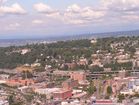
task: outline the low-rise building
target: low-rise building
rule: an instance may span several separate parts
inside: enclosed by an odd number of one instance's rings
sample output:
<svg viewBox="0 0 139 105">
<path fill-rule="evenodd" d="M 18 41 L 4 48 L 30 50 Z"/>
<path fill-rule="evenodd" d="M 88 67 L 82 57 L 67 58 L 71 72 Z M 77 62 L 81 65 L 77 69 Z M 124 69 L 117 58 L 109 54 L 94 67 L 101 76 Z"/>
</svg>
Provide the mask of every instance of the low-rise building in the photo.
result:
<svg viewBox="0 0 139 105">
<path fill-rule="evenodd" d="M 34 81 L 31 79 L 27 79 L 23 80 L 19 79 L 14 79 L 10 80 L 7 80 L 6 83 L 7 85 L 12 86 L 28 86 L 34 84 Z"/>
<path fill-rule="evenodd" d="M 62 83 L 62 86 L 63 88 L 68 90 L 78 87 L 78 80 L 69 79 L 65 81 Z"/>
<path fill-rule="evenodd" d="M 55 91 L 53 94 L 53 98 L 55 99 L 64 100 L 72 97 L 72 90 L 68 90 L 60 89 L 62 90 Z"/>
<path fill-rule="evenodd" d="M 86 73 L 85 72 L 77 71 L 75 72 L 71 72 L 70 77 L 72 78 L 70 79 L 77 80 L 79 82 L 87 80 L 86 79 Z"/>
<path fill-rule="evenodd" d="M 61 90 L 61 88 L 38 88 L 34 89 L 34 92 L 39 94 L 46 95 L 46 96 L 49 100 L 52 96 L 53 98 L 53 93 Z"/>
<path fill-rule="evenodd" d="M 3 80 L 7 80 L 9 77 L 9 75 L 5 74 L 0 74 L 0 79 Z"/>
<path fill-rule="evenodd" d="M 101 99 L 103 100 L 97 100 L 93 102 L 92 101 L 92 105 L 120 105 L 117 103 L 115 103 L 111 100 L 105 100 Z"/>
</svg>

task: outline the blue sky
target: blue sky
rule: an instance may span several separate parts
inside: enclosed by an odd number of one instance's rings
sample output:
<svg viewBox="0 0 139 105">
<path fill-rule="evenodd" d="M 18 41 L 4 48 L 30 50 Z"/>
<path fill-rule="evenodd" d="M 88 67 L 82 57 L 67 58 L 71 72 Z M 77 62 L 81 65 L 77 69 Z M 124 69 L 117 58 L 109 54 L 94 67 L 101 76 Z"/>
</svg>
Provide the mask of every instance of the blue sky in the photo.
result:
<svg viewBox="0 0 139 105">
<path fill-rule="evenodd" d="M 133 30 L 138 29 L 139 23 L 139 0 L 0 0 L 0 38 L 26 38 L 47 37 L 51 36 L 68 35 L 72 35 L 88 33 L 96 33 L 126 30 Z"/>
</svg>

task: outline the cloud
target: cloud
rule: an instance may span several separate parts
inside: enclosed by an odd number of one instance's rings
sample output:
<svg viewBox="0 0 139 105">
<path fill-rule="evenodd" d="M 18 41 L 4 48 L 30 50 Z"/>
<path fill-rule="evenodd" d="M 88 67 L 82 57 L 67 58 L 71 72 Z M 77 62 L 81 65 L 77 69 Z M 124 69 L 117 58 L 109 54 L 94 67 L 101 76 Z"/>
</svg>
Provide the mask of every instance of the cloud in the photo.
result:
<svg viewBox="0 0 139 105">
<path fill-rule="evenodd" d="M 94 8 L 88 7 L 80 7 L 80 6 L 76 4 L 72 4 L 74 5 L 69 6 L 66 10 L 64 14 L 65 20 L 65 21 L 70 23 L 73 24 L 71 23 L 76 24 L 82 24 L 91 22 L 100 20 L 100 18 L 101 18 L 106 14 L 102 11 L 92 9 Z"/>
<path fill-rule="evenodd" d="M 37 20 L 33 20 L 32 23 L 35 24 L 42 24 L 44 22 L 42 20 L 36 19 Z"/>
<path fill-rule="evenodd" d="M 139 0 L 100 0 L 100 2 L 98 6 L 98 9 L 105 12 L 105 16 L 103 18 L 103 22 L 110 22 L 114 24 L 118 24 L 120 22 L 121 24 L 121 22 L 125 24 L 129 24 L 130 22 L 134 20 L 139 21 L 138 18 L 139 20 Z"/>
<path fill-rule="evenodd" d="M 0 0 L 0 4 L 2 4 L 8 1 L 6 0 Z"/>
<path fill-rule="evenodd" d="M 37 12 L 44 13 L 48 13 L 53 11 L 51 7 L 47 5 L 42 3 L 37 3 L 39 4 L 34 4 L 34 8 Z"/>
<path fill-rule="evenodd" d="M 27 15 L 26 15 L 21 18 L 16 17 L 16 18 L 17 19 L 6 16 L 5 22 L 4 24 L 8 26 L 6 23 L 13 21 L 12 22 L 23 24 L 21 26 L 17 24 L 13 24 L 9 25 L 10 29 L 19 29 L 26 30 L 23 32 L 30 31 L 36 31 L 38 30 L 44 32 L 49 31 L 54 32 L 56 31 L 53 31 L 54 27 L 58 27 L 60 31 L 66 31 L 66 28 L 70 30 L 71 29 L 69 28 L 74 29 L 74 27 L 78 27 L 82 26 L 89 27 L 99 27 L 103 28 L 111 26 L 116 27 L 124 25 L 125 26 L 131 23 L 139 22 L 139 4 L 138 0 L 99 0 L 100 2 L 95 6 L 82 6 L 76 3 L 68 6 L 66 8 L 62 7 L 59 8 L 61 9 L 54 8 L 47 4 L 42 2 L 43 3 L 38 3 L 32 4 L 33 8 L 36 12 L 35 14 L 34 10 L 31 14 Z M 5 14 L 23 14 L 27 12 L 19 5 L 20 4 L 15 3 L 14 4 L 10 6 L 6 6 L 6 4 L 0 7 L 0 15 Z M 6 19 L 10 19 L 7 22 Z M 12 27 L 17 27 L 15 28 L 10 28 Z M 1 18 L 4 20 L 5 16 L 4 18 Z M 3 27 L 3 25 L 0 26 Z M 99 29 L 101 29 L 100 28 L 96 28 Z"/>
<path fill-rule="evenodd" d="M 34 8 L 37 12 L 45 14 L 47 16 L 51 16 L 59 14 L 60 13 L 56 10 L 52 8 L 46 4 L 42 3 L 38 3 L 33 5 Z"/>
<path fill-rule="evenodd" d="M 21 25 L 18 23 L 13 23 L 8 26 L 12 27 L 19 27 Z"/>
<path fill-rule="evenodd" d="M 97 23 L 95 24 L 103 23 L 101 24 L 108 22 L 116 22 L 112 24 L 114 24 L 119 21 L 126 23 L 129 23 L 132 19 L 132 21 L 134 20 L 139 21 L 139 0 L 100 0 L 100 3 L 95 7 L 87 7 L 89 6 L 84 7 L 78 6 L 80 5 L 75 4 L 68 6 L 64 13 L 64 19 L 65 23 L 70 24 L 77 24 L 75 25 L 82 24 L 86 24 Z"/>
<path fill-rule="evenodd" d="M 42 3 L 36 3 L 38 4 L 34 4 L 34 6 L 33 6 L 35 10 L 39 13 L 43 14 L 48 17 L 51 17 L 51 19 L 56 19 L 58 21 L 62 21 L 66 24 L 81 24 L 88 23 L 94 21 L 100 21 L 100 17 L 101 19 L 104 15 L 104 12 L 102 11 L 92 9 L 94 8 L 88 7 L 80 7 L 79 5 L 75 4 L 68 6 L 66 9 L 62 10 L 57 10 L 53 8 L 46 4 Z"/>
<path fill-rule="evenodd" d="M 135 15 L 137 15 L 135 16 L 139 15 L 138 10 L 139 12 L 139 0 L 101 0 L 101 6 L 107 13 L 108 14 L 112 15 L 110 14 L 116 14 L 118 16 L 128 15 L 128 16 L 132 15 L 130 16 Z"/>
<path fill-rule="evenodd" d="M 0 15 L 11 14 L 15 15 L 19 14 L 22 15 L 20 14 L 25 14 L 27 12 L 17 3 L 14 4 L 10 6 L 1 6 L 0 9 Z"/>
<path fill-rule="evenodd" d="M 139 0 L 103 0 L 101 1 L 104 7 L 108 10 L 120 12 L 124 11 L 122 12 L 131 11 L 138 11 L 139 9 Z"/>
<path fill-rule="evenodd" d="M 81 10 L 80 6 L 76 4 L 74 4 L 72 5 L 67 8 L 67 12 L 71 12 L 76 13 L 82 12 L 79 10 Z"/>
<path fill-rule="evenodd" d="M 6 26 L 6 30 L 15 30 L 21 26 L 19 23 L 15 22 L 16 23 L 10 23 L 10 24 Z"/>
</svg>

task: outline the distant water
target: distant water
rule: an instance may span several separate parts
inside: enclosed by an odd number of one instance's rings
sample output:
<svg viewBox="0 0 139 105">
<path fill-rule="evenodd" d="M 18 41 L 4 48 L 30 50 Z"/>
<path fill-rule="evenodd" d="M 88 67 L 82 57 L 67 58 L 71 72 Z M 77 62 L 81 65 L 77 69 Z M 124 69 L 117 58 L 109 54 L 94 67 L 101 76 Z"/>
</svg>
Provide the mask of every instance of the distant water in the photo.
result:
<svg viewBox="0 0 139 105">
<path fill-rule="evenodd" d="M 42 43 L 47 43 L 45 42 L 49 43 L 49 41 L 47 41 L 39 39 L 0 39 L 0 47 L 4 47 L 13 46 L 21 46 L 29 44 Z"/>
<path fill-rule="evenodd" d="M 60 41 L 71 40 L 85 39 L 98 38 L 109 37 L 113 37 L 128 36 L 139 36 L 139 30 L 136 30 L 132 31 L 125 31 L 113 32 L 99 33 L 87 34 L 73 35 L 65 36 L 49 37 L 42 38 L 30 39 L 0 39 L 0 47 L 16 46 L 22 46 L 27 44 L 40 43 L 48 43 Z"/>
<path fill-rule="evenodd" d="M 4 47 L 13 46 L 22 46 L 27 44 L 38 43 L 34 40 L 30 40 L 22 39 L 0 39 L 0 47 Z"/>
</svg>

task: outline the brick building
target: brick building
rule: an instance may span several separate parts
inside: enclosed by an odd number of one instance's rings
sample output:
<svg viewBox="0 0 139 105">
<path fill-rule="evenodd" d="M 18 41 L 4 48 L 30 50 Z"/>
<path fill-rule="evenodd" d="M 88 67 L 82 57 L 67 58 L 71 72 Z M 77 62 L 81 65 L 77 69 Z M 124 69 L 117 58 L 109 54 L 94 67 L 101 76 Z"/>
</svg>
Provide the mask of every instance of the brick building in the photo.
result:
<svg viewBox="0 0 139 105">
<path fill-rule="evenodd" d="M 57 91 L 53 93 L 53 97 L 54 99 L 63 100 L 67 99 L 72 97 L 72 90 L 66 90 L 62 89 L 59 91 Z"/>
<path fill-rule="evenodd" d="M 21 79 L 13 79 L 11 80 L 7 80 L 6 83 L 7 85 L 12 86 L 26 86 L 34 84 L 34 81 L 31 79 L 19 80 Z"/>
<path fill-rule="evenodd" d="M 78 72 L 72 72 L 70 75 L 71 79 L 76 80 L 79 82 L 85 81 L 86 79 L 86 73 L 84 72 L 78 71 L 80 72 L 76 71 Z"/>
<path fill-rule="evenodd" d="M 78 87 L 78 80 L 69 79 L 65 81 L 62 83 L 63 90 L 64 89 L 70 90 L 76 87 Z"/>
</svg>

